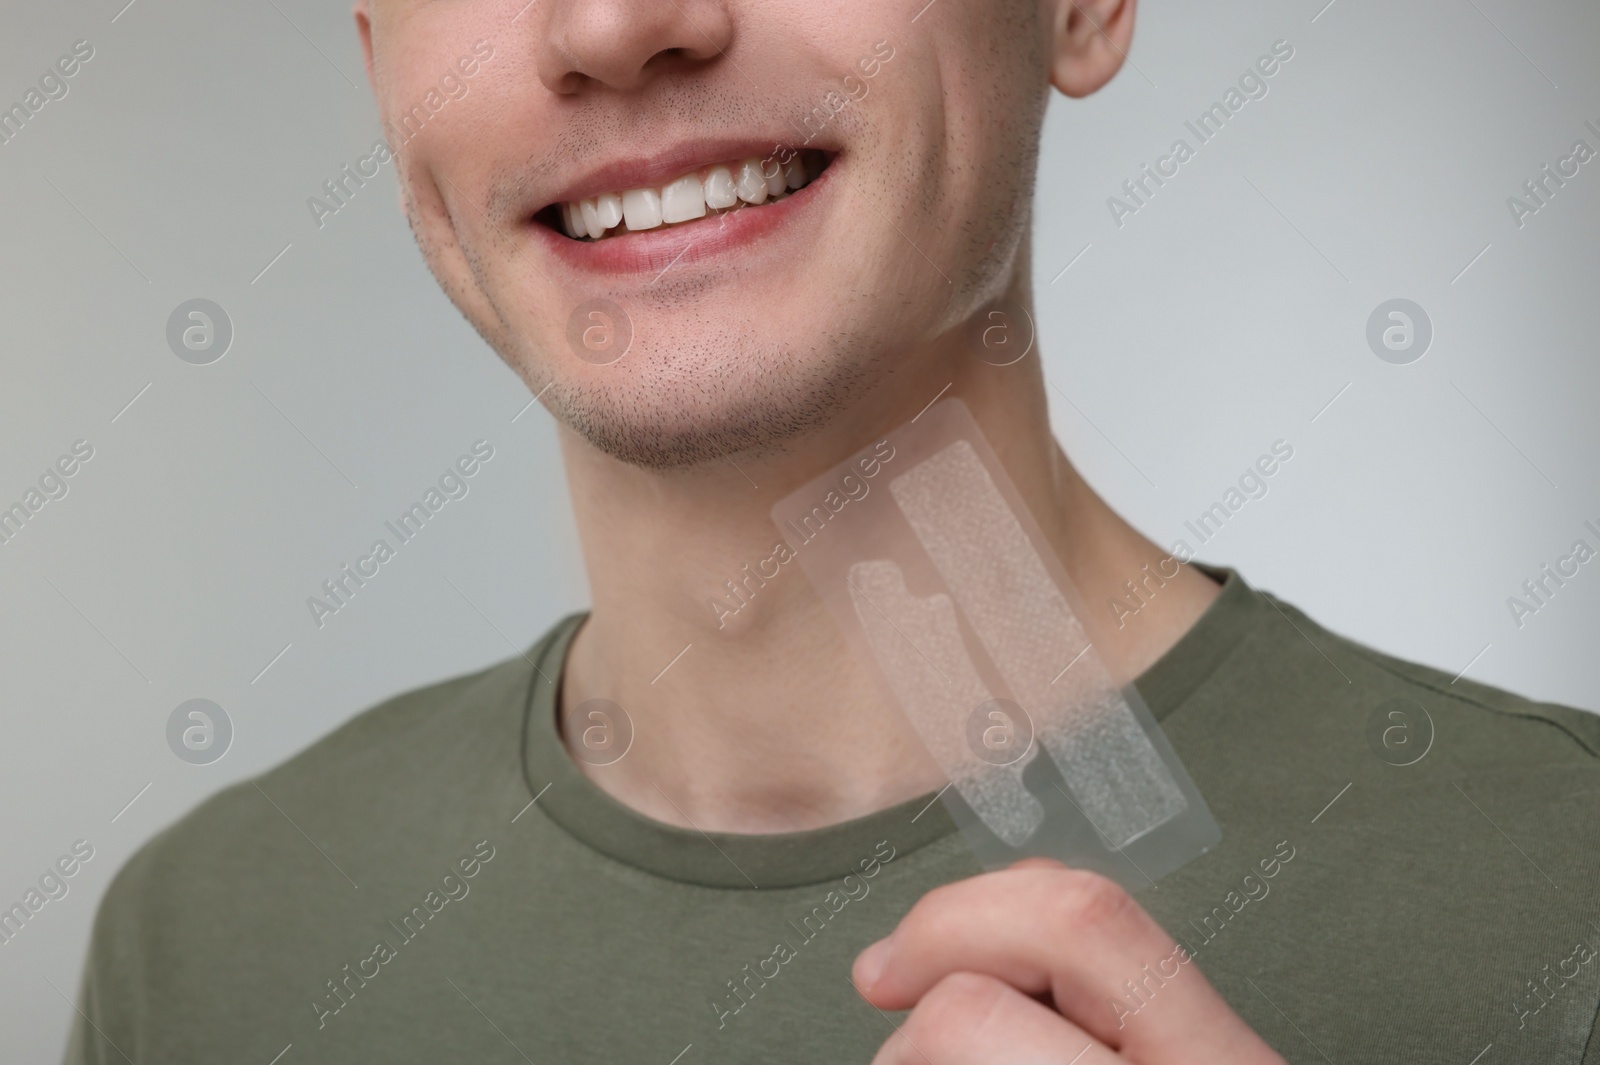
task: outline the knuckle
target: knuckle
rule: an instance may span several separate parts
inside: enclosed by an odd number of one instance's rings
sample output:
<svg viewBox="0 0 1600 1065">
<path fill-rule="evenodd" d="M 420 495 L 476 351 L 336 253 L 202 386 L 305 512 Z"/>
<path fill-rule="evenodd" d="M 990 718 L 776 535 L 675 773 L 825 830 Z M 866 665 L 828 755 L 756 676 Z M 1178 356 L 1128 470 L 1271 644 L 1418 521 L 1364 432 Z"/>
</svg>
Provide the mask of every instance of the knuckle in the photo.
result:
<svg viewBox="0 0 1600 1065">
<path fill-rule="evenodd" d="M 904 1029 L 913 1041 L 919 1044 L 927 1043 L 936 1046 L 952 1046 L 984 1028 L 986 1022 L 1001 1004 L 1006 988 L 998 979 L 971 972 L 955 972 L 942 977 L 923 997 L 906 1021 Z"/>
<path fill-rule="evenodd" d="M 1053 910 L 1055 918 L 1063 927 L 1080 930 L 1087 927 L 1112 925 L 1124 919 L 1133 905 L 1133 899 L 1120 885 L 1103 875 L 1083 870 L 1070 870 L 1061 875 L 1061 889 L 1053 895 Z"/>
<path fill-rule="evenodd" d="M 963 909 L 960 901 L 964 893 L 957 882 L 936 887 L 924 894 L 902 920 L 902 930 L 908 935 L 939 937 L 949 932 L 953 923 L 960 920 Z"/>
</svg>

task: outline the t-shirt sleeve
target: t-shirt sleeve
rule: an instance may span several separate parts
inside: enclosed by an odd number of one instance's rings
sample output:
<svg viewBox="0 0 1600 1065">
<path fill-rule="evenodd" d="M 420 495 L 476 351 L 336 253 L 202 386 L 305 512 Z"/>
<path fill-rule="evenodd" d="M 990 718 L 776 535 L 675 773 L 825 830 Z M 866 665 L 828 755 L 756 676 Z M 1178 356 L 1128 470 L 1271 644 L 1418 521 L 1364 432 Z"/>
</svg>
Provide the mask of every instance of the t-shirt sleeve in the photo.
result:
<svg viewBox="0 0 1600 1065">
<path fill-rule="evenodd" d="M 99 1051 L 105 1047 L 105 1041 L 97 1036 L 92 1018 L 96 1010 L 92 982 L 86 970 L 80 986 L 74 1012 L 70 1022 L 69 1037 L 64 1061 L 65 1065 L 98 1065 L 109 1060 Z"/>
<path fill-rule="evenodd" d="M 78 988 L 64 1060 L 65 1065 L 126 1065 L 138 1061 L 140 998 L 144 986 L 146 923 L 142 916 L 145 884 L 152 846 L 148 844 L 122 868 L 112 882 L 97 911 L 83 972 Z"/>
<path fill-rule="evenodd" d="M 1600 1006 L 1597 1006 L 1596 1014 L 1592 1019 L 1587 1043 L 1581 1061 L 1581 1065 L 1600 1065 L 1600 1030 Z"/>
</svg>

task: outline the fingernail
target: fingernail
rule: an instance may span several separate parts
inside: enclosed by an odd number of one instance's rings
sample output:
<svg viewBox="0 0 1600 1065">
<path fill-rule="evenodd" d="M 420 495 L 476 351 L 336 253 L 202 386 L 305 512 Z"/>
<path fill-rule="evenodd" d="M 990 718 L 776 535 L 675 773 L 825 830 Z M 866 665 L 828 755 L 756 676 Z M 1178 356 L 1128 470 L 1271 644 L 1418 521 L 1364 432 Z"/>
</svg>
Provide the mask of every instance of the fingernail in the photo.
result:
<svg viewBox="0 0 1600 1065">
<path fill-rule="evenodd" d="M 854 965 L 854 981 L 861 990 L 868 991 L 879 981 L 886 967 L 889 954 L 890 940 L 887 936 L 865 949 L 858 957 Z"/>
</svg>

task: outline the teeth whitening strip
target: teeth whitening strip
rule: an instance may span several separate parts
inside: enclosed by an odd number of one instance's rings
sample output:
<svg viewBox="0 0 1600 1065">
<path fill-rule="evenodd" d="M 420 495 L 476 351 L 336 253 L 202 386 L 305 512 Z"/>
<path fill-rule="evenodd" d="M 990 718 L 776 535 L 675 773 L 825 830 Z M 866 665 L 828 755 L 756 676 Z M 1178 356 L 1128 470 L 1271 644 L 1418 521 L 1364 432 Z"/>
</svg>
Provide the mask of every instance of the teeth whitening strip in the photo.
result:
<svg viewBox="0 0 1600 1065">
<path fill-rule="evenodd" d="M 1086 818 L 1118 848 L 1180 813 L 1186 804 L 1181 791 L 1092 648 L 1083 629 L 969 442 L 961 439 L 891 482 L 891 492 L 1016 698 L 1031 713 L 1039 739 L 1064 776 Z"/>
<path fill-rule="evenodd" d="M 1022 783 L 1022 770 L 1035 751 L 1009 766 L 994 766 L 977 758 L 967 747 L 965 723 L 971 711 L 989 700 L 989 693 L 963 647 L 954 606 L 944 593 L 917 599 L 907 591 L 900 568 L 890 560 L 873 560 L 852 565 L 849 580 L 855 611 L 867 633 L 875 657 L 892 679 L 902 706 L 914 709 L 913 723 L 939 765 L 988 829 L 1011 846 L 1021 846 L 1043 821 L 1043 809 Z"/>
<path fill-rule="evenodd" d="M 871 447 L 873 472 L 890 471 L 875 486 L 856 474 L 866 450 L 782 500 L 772 514 L 848 642 L 893 696 L 951 783 L 945 801 L 977 856 L 991 868 L 1027 855 L 1043 855 L 1102 871 L 1134 887 L 1185 864 L 1220 839 L 1220 831 L 1200 795 L 1135 689 L 1118 687 L 1071 607 L 1077 595 L 964 404 L 947 398 Z"/>
</svg>

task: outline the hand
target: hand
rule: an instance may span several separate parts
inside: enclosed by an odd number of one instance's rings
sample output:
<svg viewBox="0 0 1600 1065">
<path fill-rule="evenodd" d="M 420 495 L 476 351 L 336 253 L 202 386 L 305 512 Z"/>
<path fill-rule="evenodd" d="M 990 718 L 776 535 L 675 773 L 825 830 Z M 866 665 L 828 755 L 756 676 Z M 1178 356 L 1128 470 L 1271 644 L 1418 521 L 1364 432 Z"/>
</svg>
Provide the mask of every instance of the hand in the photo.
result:
<svg viewBox="0 0 1600 1065">
<path fill-rule="evenodd" d="M 872 1065 L 1117 1065 L 1196 1065 L 1285 1065 L 1284 1060 L 1244 1023 L 1200 973 L 1190 956 L 1120 887 L 1107 878 L 1044 859 L 1027 859 L 1007 868 L 937 888 L 918 901 L 890 936 L 868 947 L 856 960 L 851 979 L 866 999 L 881 1010 L 913 1010 L 901 1028 L 881 1046 Z M 1127 981 L 1139 984 L 1144 1007 L 1128 993 Z"/>
</svg>

